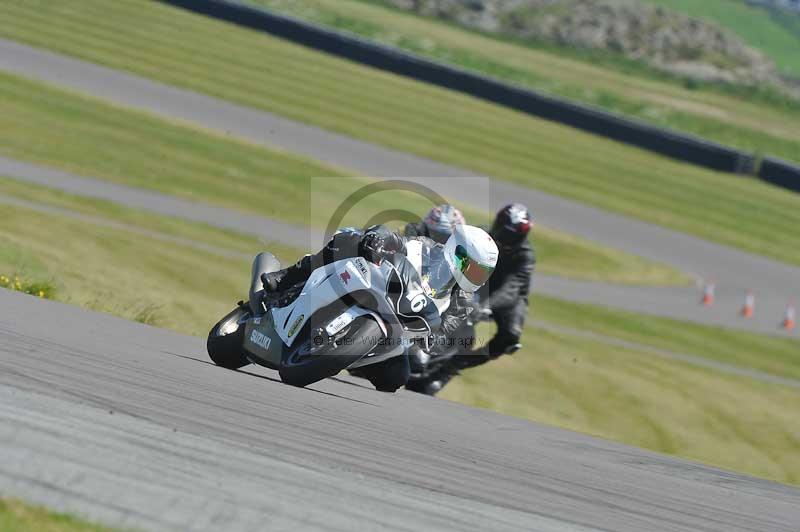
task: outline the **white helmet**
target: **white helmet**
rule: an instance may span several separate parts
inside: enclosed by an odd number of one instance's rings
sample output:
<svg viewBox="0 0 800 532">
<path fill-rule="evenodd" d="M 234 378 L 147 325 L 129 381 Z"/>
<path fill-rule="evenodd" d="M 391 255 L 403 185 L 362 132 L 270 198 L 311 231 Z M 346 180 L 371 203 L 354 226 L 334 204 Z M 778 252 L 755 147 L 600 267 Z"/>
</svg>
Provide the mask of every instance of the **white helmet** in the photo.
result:
<svg viewBox="0 0 800 532">
<path fill-rule="evenodd" d="M 445 259 L 457 284 L 466 292 L 475 292 L 487 281 L 493 272 L 498 258 L 498 247 L 490 235 L 478 227 L 460 224 L 454 227 L 453 233 L 444 245 Z"/>
</svg>

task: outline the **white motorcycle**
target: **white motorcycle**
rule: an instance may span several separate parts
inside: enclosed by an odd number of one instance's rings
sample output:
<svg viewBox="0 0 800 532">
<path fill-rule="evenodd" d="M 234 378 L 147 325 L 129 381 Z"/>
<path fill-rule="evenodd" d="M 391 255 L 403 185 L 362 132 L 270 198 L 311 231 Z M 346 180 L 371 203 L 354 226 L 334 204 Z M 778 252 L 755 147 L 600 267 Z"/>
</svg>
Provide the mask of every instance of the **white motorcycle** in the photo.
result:
<svg viewBox="0 0 800 532">
<path fill-rule="evenodd" d="M 417 241 L 409 244 L 406 254 L 375 264 L 361 257 L 341 259 L 313 270 L 308 280 L 278 294 L 264 296 L 262 274 L 280 270 L 280 263 L 271 253 L 258 254 L 253 263 L 250 297 L 216 324 L 209 333 L 207 344 L 209 356 L 219 366 L 236 369 L 252 363 L 278 370 L 282 381 L 295 386 L 305 386 L 336 374 L 345 369 L 369 379 L 378 390 L 394 392 L 405 384 L 409 375 L 407 347 L 415 342 L 426 342 L 431 334 L 431 325 L 449 305 L 449 293 L 456 282 L 444 260 L 441 245 L 433 246 Z"/>
</svg>

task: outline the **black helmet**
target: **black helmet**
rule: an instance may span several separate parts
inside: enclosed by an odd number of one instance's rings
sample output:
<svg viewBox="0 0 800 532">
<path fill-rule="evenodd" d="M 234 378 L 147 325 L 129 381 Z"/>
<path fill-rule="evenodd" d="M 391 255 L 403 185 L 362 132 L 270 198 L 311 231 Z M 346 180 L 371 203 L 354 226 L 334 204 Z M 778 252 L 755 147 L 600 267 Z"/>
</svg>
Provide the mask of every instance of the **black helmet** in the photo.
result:
<svg viewBox="0 0 800 532">
<path fill-rule="evenodd" d="M 515 203 L 508 205 L 499 211 L 491 228 L 490 233 L 499 246 L 512 246 L 517 245 L 523 241 L 527 236 L 533 224 L 531 215 L 528 209 L 524 205 Z"/>
</svg>

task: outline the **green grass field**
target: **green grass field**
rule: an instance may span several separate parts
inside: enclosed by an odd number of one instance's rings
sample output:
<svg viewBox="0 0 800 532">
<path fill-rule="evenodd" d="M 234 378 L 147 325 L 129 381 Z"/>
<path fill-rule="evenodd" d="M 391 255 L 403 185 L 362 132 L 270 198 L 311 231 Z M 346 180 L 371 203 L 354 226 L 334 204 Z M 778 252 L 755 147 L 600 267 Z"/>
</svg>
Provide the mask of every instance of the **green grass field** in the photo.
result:
<svg viewBox="0 0 800 532">
<path fill-rule="evenodd" d="M 254 107 L 277 112 L 288 117 L 537 188 L 792 263 L 800 264 L 800 234 L 791 229 L 800 222 L 800 197 L 752 179 L 707 171 L 456 94 L 327 56 L 273 38 L 151 2 L 135 0 L 111 4 L 97 0 L 78 2 L 0 3 L 0 16 L 9 23 L 0 26 L 0 34 Z M 3 130 L 26 129 L 24 109 L 44 104 L 27 94 L 27 87 L 4 78 L 3 100 L 14 116 L 0 115 Z M 134 164 L 151 166 L 150 185 L 164 187 L 151 171 L 168 155 L 159 151 L 157 161 L 147 152 Z M 766 128 L 772 119 L 755 107 L 753 119 Z M 800 123 L 787 116 L 780 118 L 786 127 L 798 130 Z M 31 152 L 37 147 L 29 138 L 15 149 Z M 195 188 L 227 188 L 215 180 Z M 54 100 L 50 112 L 70 114 Z M 119 167 L 109 170 L 108 179 L 121 172 Z M 601 78 L 584 71 L 580 79 Z M 267 173 L 256 165 L 248 174 Z M 54 137 L 63 130 L 49 127 Z M 205 164 L 198 170 L 208 175 Z M 48 152 L 36 156 L 48 159 Z"/>
<path fill-rule="evenodd" d="M 646 352 L 607 345 L 600 342 L 530 327 L 525 330 L 525 348 L 512 356 L 507 356 L 488 365 L 467 371 L 451 382 L 442 394 L 444 398 L 586 433 L 790 484 L 800 485 L 800 390 L 759 382 L 660 358 Z M 707 328 L 704 337 L 713 342 L 717 332 Z"/>
<path fill-rule="evenodd" d="M 706 19 L 730 30 L 751 46 L 761 51 L 775 62 L 781 71 L 796 78 L 800 78 L 800 33 L 795 33 L 777 21 L 767 10 L 749 5 L 744 0 L 642 0 L 645 2 L 663 6 L 668 9 L 685 13 L 693 17 Z M 800 24 L 800 16 L 785 12 L 783 18 L 796 18 Z"/>
<path fill-rule="evenodd" d="M 639 285 L 677 286 L 690 284 L 691 280 L 688 276 L 670 267 L 624 252 L 542 226 L 535 226 L 533 240 L 537 255 L 537 272 L 541 274 L 592 281 Z"/>
<path fill-rule="evenodd" d="M 700 369 L 632 348 L 620 348 L 601 340 L 528 326 L 524 351 L 464 374 L 447 389 L 444 397 L 572 429 L 785 482 L 800 483 L 800 464 L 797 456 L 800 391 Z M 250 259 L 237 255 L 269 247 L 284 259 L 299 252 L 263 244 L 198 225 L 137 212 L 100 201 L 91 201 L 45 190 L 29 190 L 26 197 L 18 193 L 22 185 L 0 179 L 0 199 L 5 221 L 0 227 L 0 272 L 22 271 L 26 278 L 51 282 L 58 300 L 203 337 L 216 319 L 246 294 Z M 536 297 L 533 305 L 538 319 L 656 347 L 662 347 L 785 376 L 800 376 L 796 340 L 727 331 Z M 91 221 L 1 202 L 7 197 L 24 199 L 94 217 Z M 203 241 L 221 248 L 214 252 L 175 242 L 175 238 Z"/>
<path fill-rule="evenodd" d="M 800 158 L 800 132 L 788 122 L 800 120 L 800 102 L 738 88 L 738 95 L 730 93 L 734 89 L 694 82 L 689 85 L 684 81 L 607 52 L 573 50 L 550 45 L 511 40 L 463 29 L 445 21 L 418 16 L 388 6 L 380 0 L 249 0 L 294 16 L 354 33 L 364 37 L 472 70 L 655 123 L 751 150 L 779 155 L 791 159 Z M 796 48 L 778 38 L 780 50 L 793 53 Z M 767 13 L 758 11 L 758 20 L 774 27 Z M 684 4 L 703 4 L 699 1 L 684 0 Z M 716 0 L 715 4 L 729 4 L 727 0 Z M 787 31 L 776 27 L 782 35 Z M 799 61 L 794 53 L 793 62 Z"/>
<path fill-rule="evenodd" d="M 201 225 L 130 210 L 106 203 L 67 196 L 57 192 L 38 191 L 36 202 L 95 217 L 92 221 L 37 210 L 4 202 L 3 196 L 11 196 L 18 184 L 0 179 L 0 207 L 3 213 L 3 222 L 0 226 L 0 273 L 46 283 L 54 287 L 54 299 L 141 322 L 197 335 L 205 335 L 215 320 L 223 315 L 248 293 L 251 256 L 267 248 L 284 261 L 293 261 L 302 253 L 298 250 L 221 231 Z M 218 249 L 207 250 L 178 239 L 201 243 Z"/>
<path fill-rule="evenodd" d="M 762 335 L 724 328 L 717 328 L 670 319 L 617 310 L 612 310 L 598 306 L 574 303 L 537 295 L 532 305 L 533 316 L 538 320 L 564 327 L 618 339 L 653 348 L 685 354 L 758 370 L 770 374 L 800 380 L 800 341 L 796 338 Z"/>
<path fill-rule="evenodd" d="M 774 21 L 779 24 L 787 30 L 793 35 L 800 39 L 800 14 L 796 13 L 788 16 L 786 10 L 782 9 L 768 9 Z"/>
<path fill-rule="evenodd" d="M 78 518 L 61 513 L 56 513 L 12 499 L 2 498 L 0 502 L 0 532 L 112 532 L 111 528 L 93 524 Z"/>
<path fill-rule="evenodd" d="M 101 178 L 301 224 L 323 227 L 336 207 L 354 190 L 368 182 L 363 178 L 347 177 L 339 171 L 284 153 L 272 151 L 225 136 L 172 123 L 141 113 L 110 106 L 98 101 L 5 75 L 0 74 L 0 130 L 7 131 L 0 154 L 55 166 L 83 175 Z M 684 284 L 689 280 L 676 270 L 548 228 L 538 228 L 535 234 L 545 273 L 580 279 L 655 285 Z M 345 223 L 359 226 L 374 213 L 398 207 L 398 192 L 387 192 L 371 196 L 370 202 L 358 204 L 347 216 Z M 400 193 L 400 204 L 421 216 L 431 206 L 412 194 Z M 13 193 L 35 200 L 37 194 L 55 194 L 41 189 L 19 186 Z M 473 209 L 466 212 L 473 223 L 486 223 L 489 213 Z M 296 247 L 305 251 L 320 247 L 321 243 L 298 242 Z M 333 176 L 329 180 L 315 176 Z M 56 120 L 59 128 L 51 127 Z"/>
</svg>

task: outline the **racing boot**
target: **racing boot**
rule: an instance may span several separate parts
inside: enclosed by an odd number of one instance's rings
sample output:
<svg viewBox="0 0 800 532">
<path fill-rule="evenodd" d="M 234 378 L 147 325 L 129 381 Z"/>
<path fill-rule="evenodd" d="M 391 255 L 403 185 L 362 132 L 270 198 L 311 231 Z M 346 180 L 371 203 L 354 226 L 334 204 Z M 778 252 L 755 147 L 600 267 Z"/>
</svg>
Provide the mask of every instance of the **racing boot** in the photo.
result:
<svg viewBox="0 0 800 532">
<path fill-rule="evenodd" d="M 431 355 L 427 353 L 417 345 L 412 345 L 408 350 L 410 369 L 411 374 L 419 375 L 424 372 L 429 361 L 430 361 Z"/>
<path fill-rule="evenodd" d="M 452 364 L 456 369 L 466 369 L 475 367 L 484 364 L 493 358 L 489 354 L 488 348 L 483 347 L 478 349 L 464 353 L 461 353 L 453 357 Z"/>
<path fill-rule="evenodd" d="M 261 280 L 264 287 L 265 295 L 270 295 L 278 293 L 296 284 L 307 280 L 311 273 L 311 255 L 306 255 L 295 264 L 282 270 L 261 274 Z"/>
<path fill-rule="evenodd" d="M 283 278 L 285 275 L 285 270 L 279 270 L 279 271 L 267 273 L 263 273 L 261 276 L 261 280 L 264 288 L 265 294 L 273 294 L 279 292 L 279 287 Z"/>
<path fill-rule="evenodd" d="M 505 354 L 509 355 L 513 354 L 519 350 L 523 347 L 521 343 L 517 343 L 512 345 L 507 348 L 506 349 L 503 354 Z"/>
<path fill-rule="evenodd" d="M 409 381 L 406 386 L 408 390 L 427 395 L 434 396 L 443 389 L 446 384 L 454 377 L 459 374 L 458 370 L 454 367 L 450 366 L 444 368 L 428 379 L 413 381 Z"/>
</svg>

